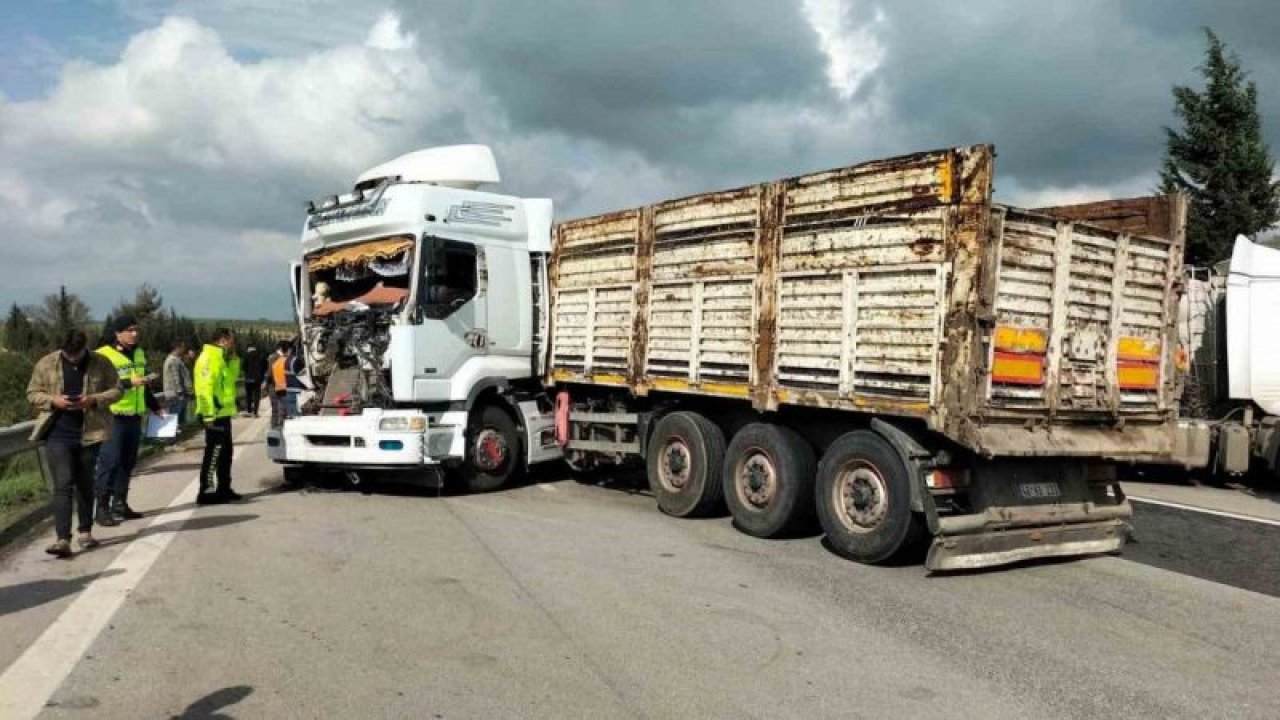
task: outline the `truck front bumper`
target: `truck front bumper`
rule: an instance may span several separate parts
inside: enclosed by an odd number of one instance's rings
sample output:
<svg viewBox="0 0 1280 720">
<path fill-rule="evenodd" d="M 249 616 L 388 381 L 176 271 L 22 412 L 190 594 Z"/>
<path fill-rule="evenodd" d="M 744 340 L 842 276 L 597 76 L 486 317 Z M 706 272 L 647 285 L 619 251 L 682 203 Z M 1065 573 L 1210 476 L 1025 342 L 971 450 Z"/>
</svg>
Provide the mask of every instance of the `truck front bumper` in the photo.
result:
<svg viewBox="0 0 1280 720">
<path fill-rule="evenodd" d="M 282 427 L 271 429 L 267 435 L 267 455 L 276 463 L 388 469 L 419 467 L 438 464 L 461 456 L 462 427 L 428 422 L 425 415 L 414 411 L 385 411 L 371 408 L 360 415 L 346 416 L 304 416 L 285 421 Z"/>
</svg>

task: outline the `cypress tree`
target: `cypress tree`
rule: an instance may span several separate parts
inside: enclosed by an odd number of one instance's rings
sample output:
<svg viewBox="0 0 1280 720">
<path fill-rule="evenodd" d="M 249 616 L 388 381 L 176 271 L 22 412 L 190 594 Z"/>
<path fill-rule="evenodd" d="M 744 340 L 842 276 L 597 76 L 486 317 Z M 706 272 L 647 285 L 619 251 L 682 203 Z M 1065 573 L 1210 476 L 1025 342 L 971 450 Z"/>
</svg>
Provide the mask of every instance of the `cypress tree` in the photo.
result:
<svg viewBox="0 0 1280 720">
<path fill-rule="evenodd" d="M 1269 149 L 1264 141 L 1257 106 L 1257 89 L 1238 59 L 1211 30 L 1206 28 L 1207 47 L 1205 64 L 1199 68 L 1207 83 L 1201 92 L 1186 86 L 1174 86 L 1175 112 L 1183 127 L 1179 130 L 1166 128 L 1166 155 L 1161 173 L 1161 192 L 1184 192 L 1189 198 L 1186 259 L 1189 264 L 1208 265 L 1229 257 L 1236 234 L 1256 234 L 1280 221 L 1280 197 L 1272 177 L 1273 164 Z"/>
</svg>

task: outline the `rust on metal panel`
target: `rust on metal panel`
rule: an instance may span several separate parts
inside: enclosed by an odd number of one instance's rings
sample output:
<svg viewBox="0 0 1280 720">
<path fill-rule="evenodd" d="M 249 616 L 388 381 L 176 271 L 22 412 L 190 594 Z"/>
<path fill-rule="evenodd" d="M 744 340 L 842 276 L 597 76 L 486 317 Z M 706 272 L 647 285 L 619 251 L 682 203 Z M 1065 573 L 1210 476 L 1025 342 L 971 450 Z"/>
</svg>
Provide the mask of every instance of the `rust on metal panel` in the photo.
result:
<svg viewBox="0 0 1280 720">
<path fill-rule="evenodd" d="M 805 389 L 781 388 L 774 391 L 775 403 L 796 405 L 826 409 L 834 409 L 873 413 L 881 413 L 924 418 L 930 413 L 929 403 L 912 400 L 901 400 L 885 397 L 858 396 L 852 397 L 841 397 L 834 393 Z"/>
<path fill-rule="evenodd" d="M 776 409 L 776 399 L 773 393 L 776 385 L 775 370 L 778 286 L 778 262 L 783 226 L 786 214 L 786 185 L 780 181 L 762 186 L 759 194 L 758 227 L 756 238 L 756 264 L 754 321 L 756 330 L 753 362 L 750 376 L 753 389 L 751 397 L 753 405 L 759 411 Z"/>
<path fill-rule="evenodd" d="M 1160 393 L 1160 409 L 1168 411 L 1171 415 L 1176 414 L 1178 398 L 1178 382 L 1174 359 L 1179 343 L 1179 336 L 1177 324 L 1179 297 L 1182 291 L 1186 220 L 1188 200 L 1186 194 L 1168 195 L 1167 220 L 1170 245 L 1166 280 L 1164 309 L 1165 315 L 1164 340 L 1164 351 L 1161 358 L 1161 371 L 1164 381 Z"/>
<path fill-rule="evenodd" d="M 1173 212 L 1174 196 L 1149 196 L 1069 205 L 1040 208 L 1033 211 L 1064 220 L 1087 222 L 1091 225 L 1129 234 L 1171 238 L 1178 224 Z"/>
<path fill-rule="evenodd" d="M 974 427 L 973 447 L 976 452 L 987 457 L 1006 456 L 1038 456 L 1049 455 L 1085 457 L 1138 461 L 1164 459 L 1172 452 L 1174 437 L 1173 427 L 1170 423 L 1152 424 L 1127 423 L 1121 426 L 1084 423 L 1073 425 L 1027 427 L 1023 424 L 1005 424 L 992 421 Z"/>
<path fill-rule="evenodd" d="M 627 374 L 628 382 L 636 394 L 643 396 L 647 389 L 644 382 L 644 369 L 646 365 L 649 339 L 649 311 L 652 286 L 652 264 L 654 233 L 654 208 L 648 207 L 636 211 L 638 227 L 635 255 L 635 297 Z"/>
<path fill-rule="evenodd" d="M 945 265 L 949 269 L 944 290 L 943 322 L 939 366 L 946 368 L 930 419 L 930 426 L 953 435 L 957 433 L 981 385 L 978 370 L 983 365 L 977 328 L 980 267 L 986 244 L 990 241 L 990 208 L 995 154 L 989 145 L 956 150 L 951 171 L 958 180 L 950 213 Z"/>
<path fill-rule="evenodd" d="M 1125 287 L 1128 281 L 1129 265 L 1129 256 L 1128 249 L 1130 237 L 1126 232 L 1117 237 L 1116 250 L 1112 268 L 1111 291 L 1111 303 L 1109 323 L 1109 330 L 1103 367 L 1106 380 L 1107 406 L 1113 416 L 1118 417 L 1121 411 L 1121 396 L 1117 371 L 1120 339 L 1123 335 L 1122 327 L 1125 301 Z"/>
<path fill-rule="evenodd" d="M 1057 223 L 1054 257 L 1053 294 L 1051 304 L 1046 376 L 1044 390 L 1050 422 L 1056 416 L 1062 400 L 1061 393 L 1064 376 L 1068 371 L 1063 355 L 1064 341 L 1070 332 L 1068 308 L 1072 241 L 1074 236 L 1072 223 L 1063 221 Z"/>
<path fill-rule="evenodd" d="M 548 323 L 546 340 L 551 346 L 551 351 L 548 355 L 545 371 L 544 384 L 550 385 L 563 378 L 557 376 L 562 372 L 556 369 L 557 337 L 557 316 L 559 300 L 558 282 L 559 252 L 562 242 L 563 225 L 557 223 L 552 230 L 552 252 L 548 261 L 547 276 L 549 285 L 548 292 Z"/>
</svg>

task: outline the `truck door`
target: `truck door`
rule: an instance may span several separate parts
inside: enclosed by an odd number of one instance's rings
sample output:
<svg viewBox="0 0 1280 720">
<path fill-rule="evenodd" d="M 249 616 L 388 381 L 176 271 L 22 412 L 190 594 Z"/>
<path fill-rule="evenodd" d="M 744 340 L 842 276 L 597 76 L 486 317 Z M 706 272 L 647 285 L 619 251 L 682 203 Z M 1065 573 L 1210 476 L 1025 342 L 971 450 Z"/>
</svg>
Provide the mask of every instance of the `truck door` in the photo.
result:
<svg viewBox="0 0 1280 720">
<path fill-rule="evenodd" d="M 472 243 L 428 236 L 422 244 L 424 254 L 417 301 L 420 326 L 415 338 L 414 399 L 420 401 L 448 400 L 452 378 L 456 370 L 470 358 L 488 353 L 489 339 L 486 327 L 488 284 L 485 249 Z"/>
<path fill-rule="evenodd" d="M 301 262 L 295 261 L 291 263 L 290 272 L 291 291 L 292 295 L 294 317 L 296 324 L 297 322 L 301 333 L 302 323 L 304 317 L 302 300 L 303 282 L 303 266 Z"/>
</svg>

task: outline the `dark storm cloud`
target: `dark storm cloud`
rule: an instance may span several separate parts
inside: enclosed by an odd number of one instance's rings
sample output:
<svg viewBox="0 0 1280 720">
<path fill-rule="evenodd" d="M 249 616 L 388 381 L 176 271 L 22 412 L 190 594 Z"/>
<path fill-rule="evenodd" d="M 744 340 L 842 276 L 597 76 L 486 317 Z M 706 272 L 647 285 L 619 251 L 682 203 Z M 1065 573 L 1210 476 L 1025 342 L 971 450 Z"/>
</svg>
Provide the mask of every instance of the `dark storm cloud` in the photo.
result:
<svg viewBox="0 0 1280 720">
<path fill-rule="evenodd" d="M 401 3 L 406 27 L 418 32 L 424 47 L 439 54 L 457 69 L 478 73 L 507 110 L 512 123 L 519 129 L 556 131 L 644 151 L 647 155 L 677 159 L 688 144 L 705 139 L 703 132 L 727 104 L 788 100 L 803 106 L 824 91 L 824 60 L 797 4 L 758 0 L 725 3 L 656 1 L 647 3 L 550 1 L 527 4 L 446 0 L 429 4 Z M 713 117 L 699 118 L 698 110 L 707 111 Z"/>
<path fill-rule="evenodd" d="M 453 65 L 478 76 L 508 114 L 514 131 L 548 129 L 634 150 L 675 176 L 692 173 L 746 181 L 756 173 L 780 173 L 939 146 L 991 141 L 999 147 L 1001 175 L 1025 187 L 1116 184 L 1157 171 L 1163 144 L 1163 126 L 1173 123 L 1171 85 L 1199 82 L 1194 69 L 1203 60 L 1202 26 L 1211 25 L 1241 56 L 1261 88 L 1265 127 L 1274 145 L 1280 133 L 1280 61 L 1280 6 L 1264 0 L 1228 2 L 1075 2 L 863 3 L 850 6 L 851 26 L 868 20 L 877 6 L 886 20 L 875 29 L 885 55 L 856 102 L 874 96 L 884 100 L 874 121 L 845 136 L 745 137 L 726 132 L 726 117 L 756 102 L 781 103 L 837 121 L 853 107 L 837 102 L 823 74 L 826 61 L 798 3 L 726 2 L 621 4 L 461 2 L 403 3 L 407 25 Z"/>
</svg>

